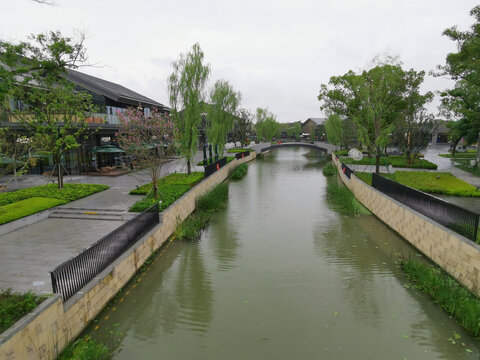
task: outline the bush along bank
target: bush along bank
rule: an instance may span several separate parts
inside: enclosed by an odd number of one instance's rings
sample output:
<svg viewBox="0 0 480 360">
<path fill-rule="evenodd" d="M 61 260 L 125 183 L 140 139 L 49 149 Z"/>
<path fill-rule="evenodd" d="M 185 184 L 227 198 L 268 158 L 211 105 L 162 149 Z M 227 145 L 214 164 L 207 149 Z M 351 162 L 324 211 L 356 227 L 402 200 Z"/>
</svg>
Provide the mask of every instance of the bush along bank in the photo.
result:
<svg viewBox="0 0 480 360">
<path fill-rule="evenodd" d="M 355 197 L 351 191 L 346 187 L 337 183 L 335 178 L 335 180 L 327 184 L 327 202 L 333 210 L 335 210 L 343 214 L 351 216 L 370 215 L 370 211 L 363 206 Z"/>
<path fill-rule="evenodd" d="M 407 277 L 414 285 L 414 287 L 420 290 L 428 295 L 448 313 L 453 317 L 458 324 L 464 328 L 478 339 L 480 338 L 480 300 L 473 295 L 450 276 L 437 267 L 416 261 L 412 260 L 402 260 L 401 266 Z M 465 349 L 467 353 L 470 353 L 469 349 Z"/>
<path fill-rule="evenodd" d="M 211 213 L 224 209 L 226 205 L 226 201 L 228 198 L 228 183 L 222 183 L 216 187 L 210 192 L 200 197 L 196 201 L 196 207 L 194 212 L 178 226 L 175 232 L 175 238 L 186 241 L 194 241 L 199 239 L 201 232 L 208 224 L 211 217 Z"/>
<path fill-rule="evenodd" d="M 337 173 L 337 169 L 336 168 L 332 163 L 329 163 L 325 165 L 322 170 L 323 174 L 323 175 L 328 176 L 332 176 L 336 174 Z"/>
<path fill-rule="evenodd" d="M 235 169 L 230 176 L 230 178 L 234 180 L 238 180 L 241 179 L 247 175 L 248 171 L 248 166 L 244 163 L 236 167 Z"/>
</svg>

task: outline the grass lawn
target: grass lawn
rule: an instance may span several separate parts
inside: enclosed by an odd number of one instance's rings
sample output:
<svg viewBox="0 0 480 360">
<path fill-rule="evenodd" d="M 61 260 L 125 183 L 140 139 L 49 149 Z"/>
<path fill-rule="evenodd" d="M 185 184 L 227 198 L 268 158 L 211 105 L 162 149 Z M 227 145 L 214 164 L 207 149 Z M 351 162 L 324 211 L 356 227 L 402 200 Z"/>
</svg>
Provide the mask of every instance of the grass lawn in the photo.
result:
<svg viewBox="0 0 480 360">
<path fill-rule="evenodd" d="M 8 222 L 16 220 L 59 205 L 64 204 L 64 201 L 56 199 L 37 197 L 27 199 L 23 200 L 10 204 L 5 205 L 0 208 L 0 224 L 8 223 Z"/>
<path fill-rule="evenodd" d="M 158 181 L 159 198 L 162 202 L 159 207 L 159 211 L 162 211 L 169 206 L 204 178 L 204 173 L 200 172 L 192 172 L 190 175 L 179 173 L 170 174 Z M 142 212 L 159 201 L 153 197 L 152 184 L 150 183 L 131 191 L 130 194 L 135 195 L 146 195 L 146 198 L 136 202 L 130 209 L 131 212 Z"/>
<path fill-rule="evenodd" d="M 0 193 L 0 224 L 2 224 L 22 218 L 53 207 L 58 205 L 65 204 L 70 202 L 109 188 L 107 185 L 87 184 L 64 184 L 64 188 L 59 190 L 57 184 L 50 184 L 23 189 L 11 192 Z"/>
<path fill-rule="evenodd" d="M 382 175 L 402 184 L 424 192 L 435 194 L 440 194 L 460 196 L 475 197 L 480 196 L 480 192 L 473 186 L 454 176 L 448 172 L 437 172 L 433 173 L 429 172 L 411 171 L 398 171 L 393 174 L 382 174 Z M 370 185 L 372 176 L 370 173 L 355 172 L 355 175 L 363 181 Z"/>
</svg>

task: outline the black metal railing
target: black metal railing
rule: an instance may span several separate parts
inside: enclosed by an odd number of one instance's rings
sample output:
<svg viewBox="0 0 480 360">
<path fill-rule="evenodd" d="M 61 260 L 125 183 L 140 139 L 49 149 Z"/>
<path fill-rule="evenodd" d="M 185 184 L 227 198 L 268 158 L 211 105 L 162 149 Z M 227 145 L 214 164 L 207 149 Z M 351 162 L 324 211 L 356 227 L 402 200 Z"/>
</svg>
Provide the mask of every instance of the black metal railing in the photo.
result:
<svg viewBox="0 0 480 360">
<path fill-rule="evenodd" d="M 442 200 L 420 191 L 411 188 L 374 173 L 372 176 L 372 186 L 383 193 L 441 224 L 466 237 L 473 241 L 477 241 L 477 236 L 479 221 L 479 215 L 473 212 Z"/>
<path fill-rule="evenodd" d="M 227 159 L 225 156 L 217 161 L 205 166 L 205 177 L 207 177 L 214 173 L 227 164 Z"/>
<path fill-rule="evenodd" d="M 347 166 L 343 163 L 341 164 L 342 172 L 350 179 L 352 173 L 353 175 L 354 171 L 352 170 Z"/>
<path fill-rule="evenodd" d="M 50 272 L 53 290 L 54 293 L 60 293 L 64 301 L 70 298 L 122 254 L 150 229 L 159 223 L 158 203 L 151 207 L 125 223 L 84 250 L 81 253 L 58 266 Z"/>
<path fill-rule="evenodd" d="M 250 155 L 250 151 L 243 151 L 245 152 L 240 152 L 235 154 L 236 159 L 241 159 Z"/>
</svg>

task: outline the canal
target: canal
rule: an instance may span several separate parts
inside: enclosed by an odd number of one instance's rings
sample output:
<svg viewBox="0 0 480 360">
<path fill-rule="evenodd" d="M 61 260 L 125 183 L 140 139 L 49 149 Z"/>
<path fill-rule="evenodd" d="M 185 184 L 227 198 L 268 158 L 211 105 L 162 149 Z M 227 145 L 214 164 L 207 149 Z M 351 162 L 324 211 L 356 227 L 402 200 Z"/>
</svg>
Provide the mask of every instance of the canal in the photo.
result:
<svg viewBox="0 0 480 360">
<path fill-rule="evenodd" d="M 327 178 L 322 175 L 321 168 L 327 161 L 303 149 L 278 149 L 248 165 L 249 173 L 243 180 L 231 183 L 227 210 L 213 215 L 213 220 L 198 242 L 173 241 L 163 248 L 152 264 L 123 290 L 89 328 L 88 333 L 99 340 L 116 344 L 114 359 L 398 359 L 474 359 L 480 354 L 479 344 L 460 328 L 440 307 L 409 285 L 397 264 L 399 256 L 421 258 L 413 248 L 373 216 L 347 217 L 333 210 L 326 201 Z"/>
</svg>

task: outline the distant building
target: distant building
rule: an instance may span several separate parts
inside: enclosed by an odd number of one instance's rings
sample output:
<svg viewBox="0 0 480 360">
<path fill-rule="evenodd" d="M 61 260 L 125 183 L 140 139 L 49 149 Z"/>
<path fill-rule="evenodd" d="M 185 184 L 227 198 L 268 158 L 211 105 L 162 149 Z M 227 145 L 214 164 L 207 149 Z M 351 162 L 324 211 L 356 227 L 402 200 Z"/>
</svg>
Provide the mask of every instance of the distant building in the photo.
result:
<svg viewBox="0 0 480 360">
<path fill-rule="evenodd" d="M 433 121 L 435 122 L 435 123 L 431 136 L 431 143 L 434 144 L 446 144 L 450 141 L 449 140 L 448 138 L 450 129 L 446 126 L 446 121 L 444 120 L 437 119 Z"/>
<path fill-rule="evenodd" d="M 325 135 L 325 125 L 324 125 L 327 118 L 309 118 L 304 122 L 302 124 L 302 134 L 310 134 L 310 138 L 311 138 L 313 133 L 315 138 L 310 140 L 320 140 L 324 139 Z"/>
</svg>

